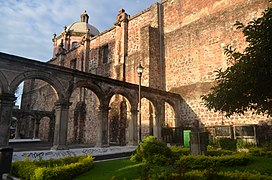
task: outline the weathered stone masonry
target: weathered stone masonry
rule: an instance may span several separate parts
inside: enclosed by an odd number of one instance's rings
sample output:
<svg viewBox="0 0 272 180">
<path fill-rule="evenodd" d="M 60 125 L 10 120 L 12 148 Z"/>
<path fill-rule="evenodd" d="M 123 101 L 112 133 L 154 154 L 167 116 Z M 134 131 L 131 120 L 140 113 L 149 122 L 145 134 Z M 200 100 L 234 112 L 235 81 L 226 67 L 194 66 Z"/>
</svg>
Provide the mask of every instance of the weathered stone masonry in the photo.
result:
<svg viewBox="0 0 272 180">
<path fill-rule="evenodd" d="M 126 128 L 126 136 L 125 140 L 126 144 L 134 145 L 138 143 L 137 130 L 137 113 L 135 113 L 137 108 L 137 94 L 138 86 L 136 85 L 80 71 L 76 71 L 72 69 L 44 63 L 2 53 L 0 53 L 0 88 L 1 86 L 0 123 L 1 130 L 0 137 L 0 146 L 8 146 L 9 132 L 14 102 L 16 98 L 13 95 L 18 85 L 23 81 L 29 79 L 40 79 L 50 84 L 55 91 L 57 98 L 51 101 L 54 101 L 54 128 L 53 149 L 65 149 L 67 144 L 67 131 L 69 131 L 68 127 L 69 109 L 72 103 L 69 101 L 72 94 L 75 89 L 83 87 L 92 90 L 96 95 L 99 102 L 97 112 L 96 127 L 95 131 L 97 135 L 96 138 L 96 146 L 103 147 L 109 145 L 109 128 L 108 121 L 109 105 L 112 97 L 116 94 L 121 94 L 126 98 L 130 108 L 128 111 L 131 113 L 127 116 L 128 124 Z M 149 99 L 154 105 L 156 107 L 155 112 L 156 117 L 154 127 L 154 132 L 156 136 L 160 137 L 160 129 L 163 119 L 159 112 L 160 104 L 162 102 L 167 102 L 172 104 L 175 112 L 179 112 L 182 98 L 178 95 L 146 87 L 142 87 L 142 97 Z M 176 120 L 181 119 L 176 113 Z"/>
<path fill-rule="evenodd" d="M 63 32 L 53 37 L 53 57 L 48 63 L 62 66 L 138 85 L 138 77 L 136 68 L 140 62 L 144 68 L 142 79 L 143 86 L 149 87 L 179 94 L 186 101 L 181 101 L 180 108 L 178 112 L 170 101 L 156 102 L 149 98 L 142 98 L 142 113 L 143 135 L 158 133 L 152 128 L 158 115 L 163 119 L 160 126 L 181 126 L 187 128 L 202 128 L 206 126 L 225 124 L 255 124 L 261 121 L 268 121 L 265 117 L 252 115 L 238 116 L 227 119 L 221 114 L 208 111 L 202 104 L 200 96 L 208 92 L 211 86 L 215 84 L 215 70 L 228 67 L 224 53 L 224 47 L 229 44 L 241 51 L 246 45 L 243 34 L 233 26 L 237 20 L 245 23 L 259 16 L 268 3 L 264 0 L 205 0 L 201 1 L 195 0 L 165 0 L 160 3 L 156 3 L 139 13 L 131 17 L 122 9 L 118 13 L 113 27 L 101 33 L 94 27 L 88 24 L 89 17 L 85 11 L 81 16 L 81 21 L 66 27 Z M 108 116 L 110 122 L 103 122 L 109 125 L 109 131 L 103 133 L 109 133 L 110 141 L 115 144 L 127 144 L 127 140 L 121 138 L 130 131 L 138 131 L 129 125 L 129 116 L 134 117 L 138 107 L 130 107 L 125 91 L 115 94 L 109 101 L 108 106 L 97 111 L 97 109 L 101 103 L 94 90 L 86 87 L 84 83 L 74 90 L 70 98 L 71 104 L 68 111 L 68 117 L 67 143 L 80 143 L 97 144 L 96 140 L 100 135 L 95 131 L 99 125 L 97 121 L 101 115 Z M 31 109 L 52 111 L 56 97 L 53 90 L 43 82 L 35 80 L 34 84 L 30 82 L 25 82 L 23 107 L 27 107 L 28 103 Z M 84 107 L 78 115 L 78 109 L 80 105 Z M 82 25 L 86 26 L 90 30 L 80 29 Z M 137 101 L 137 91 L 132 97 Z M 104 111 L 108 113 L 103 115 L 98 113 Z"/>
</svg>

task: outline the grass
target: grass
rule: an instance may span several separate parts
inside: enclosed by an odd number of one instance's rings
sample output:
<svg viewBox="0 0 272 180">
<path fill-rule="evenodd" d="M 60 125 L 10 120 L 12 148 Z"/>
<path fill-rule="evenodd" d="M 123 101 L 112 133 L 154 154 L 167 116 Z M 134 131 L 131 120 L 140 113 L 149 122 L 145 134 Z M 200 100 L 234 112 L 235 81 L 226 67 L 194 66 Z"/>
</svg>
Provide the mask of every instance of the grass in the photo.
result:
<svg viewBox="0 0 272 180">
<path fill-rule="evenodd" d="M 238 171 L 245 172 L 243 171 L 252 172 L 250 173 L 258 172 L 262 174 L 267 174 L 272 175 L 272 158 L 262 157 L 258 157 L 254 156 L 250 159 L 252 159 L 252 162 L 246 166 L 231 167 L 225 168 L 224 167 L 223 171 Z"/>
<path fill-rule="evenodd" d="M 96 162 L 94 164 L 94 168 L 90 171 L 76 178 L 76 180 L 105 180 L 116 179 L 114 180 L 121 179 L 134 179 L 139 177 L 141 168 L 144 164 L 142 163 L 137 163 L 130 161 L 127 157 L 126 159 L 122 159 L 106 161 Z"/>
<path fill-rule="evenodd" d="M 94 164 L 94 168 L 90 171 L 76 178 L 76 180 L 85 180 L 83 179 L 90 180 L 109 180 L 113 179 L 116 180 L 122 180 L 127 179 L 127 180 L 140 178 L 142 169 L 146 166 L 142 163 L 137 163 L 130 161 L 127 157 L 126 159 L 122 159 L 106 161 L 96 162 Z M 252 159 L 251 163 L 246 166 L 230 167 L 224 168 L 220 170 L 225 171 L 229 171 L 233 172 L 235 171 L 255 173 L 259 172 L 259 173 L 268 175 L 272 176 L 272 158 L 263 157 L 259 157 L 253 156 Z M 171 171 L 171 167 L 153 167 L 154 172 Z"/>
</svg>

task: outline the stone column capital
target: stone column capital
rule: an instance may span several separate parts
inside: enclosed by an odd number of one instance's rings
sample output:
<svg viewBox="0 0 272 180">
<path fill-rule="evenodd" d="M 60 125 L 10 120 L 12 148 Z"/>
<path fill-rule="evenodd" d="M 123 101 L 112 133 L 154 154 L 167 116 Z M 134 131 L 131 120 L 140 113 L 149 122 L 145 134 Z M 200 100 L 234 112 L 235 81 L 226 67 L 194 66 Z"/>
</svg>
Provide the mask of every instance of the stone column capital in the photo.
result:
<svg viewBox="0 0 272 180">
<path fill-rule="evenodd" d="M 68 101 L 57 101 L 56 103 L 55 101 L 55 106 L 58 107 L 62 107 L 66 109 L 69 109 L 69 107 L 72 103 Z"/>
</svg>

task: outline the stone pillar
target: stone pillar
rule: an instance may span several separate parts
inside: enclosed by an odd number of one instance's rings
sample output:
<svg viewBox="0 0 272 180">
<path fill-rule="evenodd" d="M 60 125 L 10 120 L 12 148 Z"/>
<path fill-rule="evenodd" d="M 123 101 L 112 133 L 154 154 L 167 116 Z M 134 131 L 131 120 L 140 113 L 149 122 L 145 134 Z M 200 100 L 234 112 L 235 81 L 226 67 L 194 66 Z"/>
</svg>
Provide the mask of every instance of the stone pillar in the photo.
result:
<svg viewBox="0 0 272 180">
<path fill-rule="evenodd" d="M 36 139 L 40 137 L 38 137 L 39 135 L 38 136 L 39 132 L 39 128 L 40 120 L 36 119 L 34 119 L 34 128 L 33 135 L 33 139 Z"/>
<path fill-rule="evenodd" d="M 50 117 L 49 132 L 48 138 L 48 142 L 53 142 L 54 140 L 54 134 L 55 120 L 53 115 L 51 116 Z"/>
<path fill-rule="evenodd" d="M 10 94 L 3 94 L 1 95 L 0 96 L 0 147 L 3 147 L 8 146 L 9 142 L 9 136 L 11 120 L 13 106 L 14 106 L 16 98 L 14 95 Z"/>
<path fill-rule="evenodd" d="M 90 31 L 89 29 L 85 36 L 84 43 L 84 61 L 82 71 L 87 72 L 89 72 L 89 58 L 90 42 L 90 38 L 91 36 Z"/>
<path fill-rule="evenodd" d="M 66 141 L 67 139 L 67 134 L 69 111 L 69 107 L 71 104 L 71 103 L 67 101 L 65 102 L 59 102 L 55 103 L 55 126 L 54 135 L 53 146 L 51 149 L 55 150 L 60 149 L 67 149 Z"/>
<path fill-rule="evenodd" d="M 154 133 L 154 136 L 158 138 L 159 139 L 161 138 L 161 134 L 162 128 L 161 130 L 161 125 L 160 120 L 161 122 L 160 117 L 160 115 L 157 114 L 155 117 Z"/>
<path fill-rule="evenodd" d="M 150 112 L 149 121 L 149 135 L 152 136 L 154 135 L 154 116 L 153 112 Z"/>
<path fill-rule="evenodd" d="M 129 134 L 128 145 L 134 146 L 138 144 L 138 140 L 137 121 L 138 117 L 137 119 L 138 112 L 137 109 L 131 109 L 130 114 L 130 118 L 128 124 L 129 122 L 128 129 L 129 133 L 127 134 Z"/>
<path fill-rule="evenodd" d="M 162 137 L 161 130 L 162 132 L 162 126 L 164 123 L 164 115 L 163 111 L 166 109 L 162 106 L 164 105 L 160 103 L 159 105 L 158 103 L 156 109 L 155 107 L 156 111 L 155 119 L 154 132 L 154 136 L 158 138 L 159 139 L 163 138 Z"/>
<path fill-rule="evenodd" d="M 124 9 L 120 9 L 116 18 L 116 22 L 114 23 L 116 31 L 115 42 L 115 51 L 116 53 L 115 58 L 115 62 L 114 64 L 116 72 L 115 73 L 115 79 L 121 80 L 122 81 L 126 81 L 126 76 L 125 72 L 126 64 L 126 59 L 128 51 L 128 16 Z"/>
<path fill-rule="evenodd" d="M 98 110 L 98 119 L 97 130 L 97 134 L 96 147 L 108 147 L 109 145 L 109 136 L 108 121 L 108 117 L 109 107 L 107 106 L 100 106 Z"/>
</svg>

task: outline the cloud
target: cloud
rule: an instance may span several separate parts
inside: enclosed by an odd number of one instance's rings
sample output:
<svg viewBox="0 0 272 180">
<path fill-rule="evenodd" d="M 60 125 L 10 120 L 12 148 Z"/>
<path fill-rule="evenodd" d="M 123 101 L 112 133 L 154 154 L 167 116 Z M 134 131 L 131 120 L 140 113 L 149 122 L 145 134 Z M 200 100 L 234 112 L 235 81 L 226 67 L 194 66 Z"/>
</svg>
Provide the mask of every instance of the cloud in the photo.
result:
<svg viewBox="0 0 272 180">
<path fill-rule="evenodd" d="M 49 60 L 52 56 L 52 38 L 54 33 L 58 34 L 63 31 L 63 27 L 71 24 L 76 21 L 79 21 L 80 15 L 86 9 L 90 17 L 90 23 L 99 29 L 101 32 L 111 27 L 112 27 L 119 9 L 124 8 L 128 14 L 133 15 L 145 9 L 158 0 L 112 0 L 109 4 L 109 0 L 61 0 L 13 0 L 8 1 L 0 1 L 0 22 L 1 26 L 0 31 L 0 36 L 1 40 L 0 47 L 0 51 L 43 61 Z"/>
</svg>

